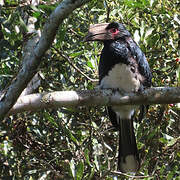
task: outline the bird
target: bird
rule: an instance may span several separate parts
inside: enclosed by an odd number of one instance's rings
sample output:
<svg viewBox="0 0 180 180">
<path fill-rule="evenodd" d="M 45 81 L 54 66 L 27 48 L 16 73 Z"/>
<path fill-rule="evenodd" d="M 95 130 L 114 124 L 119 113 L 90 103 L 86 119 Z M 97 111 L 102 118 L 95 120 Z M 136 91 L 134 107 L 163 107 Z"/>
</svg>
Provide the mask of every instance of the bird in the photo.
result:
<svg viewBox="0 0 180 180">
<path fill-rule="evenodd" d="M 102 50 L 98 67 L 99 77 L 99 87 L 102 89 L 110 89 L 121 90 L 126 93 L 137 92 L 141 92 L 145 89 L 151 87 L 152 81 L 152 74 L 147 60 L 144 54 L 140 48 L 137 44 L 133 39 L 131 34 L 122 23 L 116 22 L 112 22 L 110 23 L 103 23 L 95 24 L 90 26 L 87 34 L 84 39 L 85 42 L 92 41 L 97 41 L 102 42 L 104 46 Z M 135 105 L 124 105 L 120 106 L 117 105 L 113 106 L 108 106 L 107 108 L 109 117 L 112 124 L 119 132 L 119 143 L 118 158 L 118 162 L 117 166 L 118 170 L 124 173 L 135 173 L 139 170 L 140 166 L 140 160 L 136 140 L 133 124 L 134 118 L 134 112 L 141 106 Z"/>
</svg>

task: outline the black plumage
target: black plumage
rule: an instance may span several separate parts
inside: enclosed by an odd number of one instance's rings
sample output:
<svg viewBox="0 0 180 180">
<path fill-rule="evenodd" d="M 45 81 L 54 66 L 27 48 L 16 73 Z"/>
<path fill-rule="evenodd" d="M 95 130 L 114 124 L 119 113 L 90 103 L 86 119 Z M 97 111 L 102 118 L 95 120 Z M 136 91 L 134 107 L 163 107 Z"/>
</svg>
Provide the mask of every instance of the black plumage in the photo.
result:
<svg viewBox="0 0 180 180">
<path fill-rule="evenodd" d="M 89 32 L 85 39 L 87 41 L 101 41 L 105 44 L 101 54 L 99 66 L 99 84 L 101 88 L 105 88 L 120 89 L 126 92 L 135 92 L 140 91 L 151 86 L 151 82 L 152 76 L 148 63 L 144 54 L 139 47 L 134 41 L 131 36 L 131 35 L 121 23 L 114 22 L 112 23 L 107 23 L 97 24 L 90 27 Z M 139 157 L 136 142 L 133 125 L 133 119 L 134 111 L 139 107 L 134 105 L 128 105 L 124 106 L 117 106 L 107 107 L 108 111 L 109 117 L 114 127 L 119 130 L 119 148 L 118 165 L 118 169 L 123 172 L 136 172 L 139 168 Z"/>
</svg>

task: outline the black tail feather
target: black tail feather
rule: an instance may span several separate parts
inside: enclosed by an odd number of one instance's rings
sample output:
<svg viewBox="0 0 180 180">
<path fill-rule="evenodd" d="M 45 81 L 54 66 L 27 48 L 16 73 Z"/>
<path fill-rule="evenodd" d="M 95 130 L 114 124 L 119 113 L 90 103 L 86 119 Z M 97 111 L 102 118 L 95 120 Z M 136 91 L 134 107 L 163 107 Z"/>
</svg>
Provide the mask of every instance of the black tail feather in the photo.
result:
<svg viewBox="0 0 180 180">
<path fill-rule="evenodd" d="M 139 168 L 139 156 L 137 148 L 136 140 L 134 131 L 133 122 L 133 117 L 130 119 L 120 119 L 120 117 L 115 113 L 111 107 L 107 107 L 108 109 L 109 118 L 110 118 L 112 124 L 115 128 L 115 129 L 119 130 L 119 146 L 118 165 L 118 170 L 120 170 L 122 172 L 137 172 L 137 171 Z"/>
<path fill-rule="evenodd" d="M 119 125 L 119 147 L 118 166 L 118 170 L 122 171 L 123 172 L 136 172 L 139 168 L 139 156 L 137 148 L 136 140 L 134 132 L 133 121 L 132 119 L 123 119 L 119 120 L 120 124 Z"/>
<path fill-rule="evenodd" d="M 108 107 L 107 108 L 108 114 L 112 124 L 116 130 L 119 130 L 119 125 L 117 121 L 117 117 L 115 112 L 114 112 L 110 106 Z"/>
</svg>

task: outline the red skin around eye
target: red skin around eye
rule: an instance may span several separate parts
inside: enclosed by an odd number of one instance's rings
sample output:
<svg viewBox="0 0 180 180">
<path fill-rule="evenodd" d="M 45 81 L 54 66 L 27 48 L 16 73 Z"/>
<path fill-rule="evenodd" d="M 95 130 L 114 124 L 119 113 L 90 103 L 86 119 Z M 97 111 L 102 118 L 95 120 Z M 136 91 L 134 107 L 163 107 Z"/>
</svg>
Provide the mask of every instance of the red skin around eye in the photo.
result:
<svg viewBox="0 0 180 180">
<path fill-rule="evenodd" d="M 114 28 L 110 29 L 110 31 L 112 35 L 113 39 L 119 32 L 119 30 Z"/>
</svg>

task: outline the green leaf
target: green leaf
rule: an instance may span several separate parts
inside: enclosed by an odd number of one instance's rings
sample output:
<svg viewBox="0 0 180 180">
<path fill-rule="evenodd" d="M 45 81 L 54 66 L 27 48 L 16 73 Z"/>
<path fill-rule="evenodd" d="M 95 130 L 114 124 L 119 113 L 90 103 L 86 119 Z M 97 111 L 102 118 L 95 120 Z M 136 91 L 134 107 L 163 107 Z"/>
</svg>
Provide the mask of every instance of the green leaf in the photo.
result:
<svg viewBox="0 0 180 180">
<path fill-rule="evenodd" d="M 178 176 L 174 179 L 177 180 L 179 180 L 180 178 L 180 176 Z"/>
<path fill-rule="evenodd" d="M 94 179 L 93 178 L 95 173 L 95 169 L 94 165 L 92 169 L 91 167 L 91 172 L 89 177 L 88 180 Z"/>
<path fill-rule="evenodd" d="M 59 45 L 63 42 L 61 41 L 64 41 L 66 32 L 66 29 L 62 26 L 60 26 L 59 31 L 59 35 L 57 43 L 57 45 L 61 46 Z"/>
<path fill-rule="evenodd" d="M 150 4 L 148 0 L 124 0 L 124 5 L 125 3 L 128 7 L 135 8 L 144 8 L 144 7 L 149 5 Z"/>
<path fill-rule="evenodd" d="M 75 179 L 75 163 L 73 159 L 70 161 L 70 168 L 73 179 Z"/>
<path fill-rule="evenodd" d="M 20 15 L 19 17 L 19 23 L 22 29 L 26 32 L 28 32 L 28 28 L 27 25 L 26 25 Z"/>
<path fill-rule="evenodd" d="M 69 56 L 73 58 L 78 56 L 84 53 L 83 51 L 78 51 L 80 52 L 77 52 L 69 54 Z"/>
<path fill-rule="evenodd" d="M 175 144 L 180 138 L 179 136 L 178 138 L 174 138 L 168 142 L 167 146 L 171 146 Z"/>
<path fill-rule="evenodd" d="M 88 62 L 87 60 L 87 65 L 89 68 L 94 69 L 94 68 L 90 60 Z"/>
<path fill-rule="evenodd" d="M 64 128 L 65 132 L 72 141 L 78 145 L 79 145 L 79 142 L 68 128 Z"/>
<path fill-rule="evenodd" d="M 55 121 L 54 117 L 52 116 L 47 112 L 45 112 L 44 115 L 45 118 L 52 124 L 56 127 L 58 127 L 58 125 Z"/>
<path fill-rule="evenodd" d="M 40 16 L 42 14 L 39 12 L 34 12 L 33 14 L 33 18 L 34 16 L 37 20 Z"/>
<path fill-rule="evenodd" d="M 84 164 L 81 160 L 77 166 L 76 176 L 76 180 L 81 180 L 83 177 L 84 168 Z"/>
<path fill-rule="evenodd" d="M 159 138 L 159 141 L 164 144 L 168 143 L 167 142 L 167 139 L 166 139 L 162 137 L 163 138 Z"/>
<path fill-rule="evenodd" d="M 40 11 L 36 6 L 32 5 L 30 5 L 31 8 L 35 11 L 41 12 Z"/>
<path fill-rule="evenodd" d="M 84 152 L 85 157 L 86 161 L 89 165 L 90 166 L 92 166 L 89 159 L 89 149 L 86 148 Z"/>
<path fill-rule="evenodd" d="M 43 4 L 39 5 L 39 8 L 49 13 L 53 11 L 55 8 L 55 6 L 51 5 L 46 5 L 44 4 L 42 5 Z"/>
<path fill-rule="evenodd" d="M 100 168 L 99 163 L 97 155 L 95 155 L 94 158 L 94 162 L 97 169 L 98 171 Z"/>
<path fill-rule="evenodd" d="M 33 180 L 33 178 L 34 177 L 30 176 L 29 180 Z"/>
<path fill-rule="evenodd" d="M 176 71 L 176 74 L 178 85 L 180 85 L 180 66 L 179 66 Z"/>
</svg>

